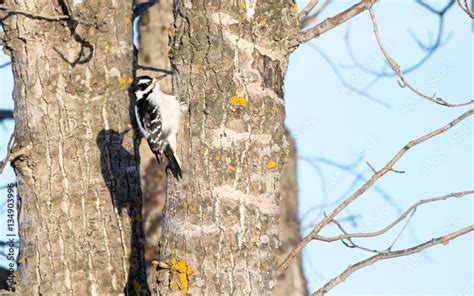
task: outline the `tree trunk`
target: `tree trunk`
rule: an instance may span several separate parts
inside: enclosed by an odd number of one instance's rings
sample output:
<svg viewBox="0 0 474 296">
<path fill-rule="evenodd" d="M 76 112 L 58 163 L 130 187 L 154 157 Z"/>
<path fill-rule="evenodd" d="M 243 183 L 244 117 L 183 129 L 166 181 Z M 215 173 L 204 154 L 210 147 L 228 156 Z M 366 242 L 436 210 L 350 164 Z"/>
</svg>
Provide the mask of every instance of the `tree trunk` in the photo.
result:
<svg viewBox="0 0 474 296">
<path fill-rule="evenodd" d="M 17 280 L 17 291 L 24 295 L 41 294 L 118 294 L 126 290 L 132 293 L 147 293 L 144 264 L 138 148 L 130 121 L 130 101 L 127 91 L 127 84 L 132 76 L 132 48 L 131 1 L 118 0 L 94 2 L 73 1 L 70 5 L 65 1 L 39 0 L 34 2 L 23 0 L 15 1 L 9 0 L 4 4 L 16 9 L 50 17 L 61 15 L 69 16 L 68 20 L 52 21 L 42 17 L 13 13 L 4 21 L 6 48 L 11 56 L 15 85 L 13 96 L 15 103 L 15 151 L 21 151 L 23 155 L 14 161 L 18 183 L 21 247 Z"/>
<path fill-rule="evenodd" d="M 287 138 L 290 144 L 289 160 L 285 163 L 281 178 L 281 192 L 280 215 L 279 235 L 280 241 L 279 256 L 280 262 L 284 259 L 297 243 L 301 241 L 300 230 L 300 223 L 298 215 L 298 196 L 297 173 L 297 161 L 296 144 L 293 138 L 287 132 Z M 298 257 L 288 270 L 277 277 L 277 283 L 273 295 L 278 296 L 299 296 L 308 295 L 306 284 L 306 280 L 304 276 L 302 265 L 301 256 Z"/>
<path fill-rule="evenodd" d="M 176 3 L 175 22 L 170 54 L 175 72 L 175 93 L 189 108 L 184 114 L 181 132 L 178 137 L 178 155 L 183 163 L 184 179 L 177 183 L 169 176 L 160 257 L 159 294 L 177 294 L 185 293 L 214 295 L 223 294 L 270 294 L 275 285 L 275 269 L 277 262 L 280 185 L 281 171 L 288 155 L 288 144 L 285 137 L 284 118 L 283 81 L 287 67 L 288 57 L 278 41 L 297 31 L 295 4 L 281 0 L 270 3 L 265 1 L 214 1 L 210 3 L 183 1 Z"/>
</svg>

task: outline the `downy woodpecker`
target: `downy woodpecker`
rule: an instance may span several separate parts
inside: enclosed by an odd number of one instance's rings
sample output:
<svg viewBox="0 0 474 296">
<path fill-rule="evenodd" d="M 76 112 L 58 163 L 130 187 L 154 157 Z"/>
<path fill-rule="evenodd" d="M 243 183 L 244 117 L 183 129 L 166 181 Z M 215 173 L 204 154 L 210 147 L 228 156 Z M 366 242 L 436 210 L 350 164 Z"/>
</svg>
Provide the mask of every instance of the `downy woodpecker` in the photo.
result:
<svg viewBox="0 0 474 296">
<path fill-rule="evenodd" d="M 155 155 L 159 164 L 162 159 L 162 153 L 166 156 L 168 160 L 167 170 L 169 169 L 178 181 L 182 176 L 182 172 L 180 167 L 180 163 L 175 154 L 176 148 L 176 135 L 179 125 L 181 113 L 181 105 L 175 96 L 168 95 L 160 91 L 160 80 L 164 78 L 166 74 L 155 78 L 147 76 L 139 76 L 132 82 L 131 90 L 134 94 L 136 99 L 135 109 L 135 113 L 138 125 L 141 132 L 146 139 L 150 148 Z"/>
</svg>

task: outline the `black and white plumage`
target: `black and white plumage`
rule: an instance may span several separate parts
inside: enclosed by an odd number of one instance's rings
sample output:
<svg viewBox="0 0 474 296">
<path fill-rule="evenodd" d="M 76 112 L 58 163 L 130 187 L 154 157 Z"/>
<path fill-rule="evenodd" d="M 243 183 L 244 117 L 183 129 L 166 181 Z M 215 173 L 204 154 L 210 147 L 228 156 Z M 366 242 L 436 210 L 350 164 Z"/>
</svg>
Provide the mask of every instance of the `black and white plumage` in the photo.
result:
<svg viewBox="0 0 474 296">
<path fill-rule="evenodd" d="M 171 171 L 175 178 L 179 180 L 182 176 L 182 172 L 180 167 L 180 163 L 174 152 L 176 148 L 176 135 L 179 125 L 181 113 L 181 105 L 175 96 L 168 95 L 160 91 L 159 81 L 166 76 L 166 74 L 156 78 L 152 78 L 148 76 L 140 76 L 136 78 L 132 84 L 131 89 L 136 98 L 135 113 L 140 131 L 146 139 L 150 148 L 160 163 L 163 153 L 169 161 L 166 169 Z"/>
</svg>

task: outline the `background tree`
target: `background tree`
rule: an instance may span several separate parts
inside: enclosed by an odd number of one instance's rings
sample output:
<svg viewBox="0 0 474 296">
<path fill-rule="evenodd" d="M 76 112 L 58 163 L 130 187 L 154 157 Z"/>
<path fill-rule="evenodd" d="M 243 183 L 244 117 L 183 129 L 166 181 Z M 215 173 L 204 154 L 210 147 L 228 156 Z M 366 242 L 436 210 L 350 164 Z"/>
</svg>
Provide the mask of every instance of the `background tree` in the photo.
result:
<svg viewBox="0 0 474 296">
<path fill-rule="evenodd" d="M 143 294 L 147 289 L 143 259 L 143 242 L 138 152 L 130 117 L 130 101 L 127 91 L 127 84 L 132 78 L 132 7 L 130 1 L 76 2 L 42 0 L 32 3 L 28 1 L 5 1 L 0 8 L 2 24 L 5 32 L 3 38 L 4 50 L 11 56 L 14 79 L 15 122 L 14 145 L 9 148 L 10 153 L 7 159 L 12 161 L 18 180 L 18 202 L 21 243 L 16 289 L 21 294 L 80 293 L 119 293 L 125 290 Z"/>
</svg>

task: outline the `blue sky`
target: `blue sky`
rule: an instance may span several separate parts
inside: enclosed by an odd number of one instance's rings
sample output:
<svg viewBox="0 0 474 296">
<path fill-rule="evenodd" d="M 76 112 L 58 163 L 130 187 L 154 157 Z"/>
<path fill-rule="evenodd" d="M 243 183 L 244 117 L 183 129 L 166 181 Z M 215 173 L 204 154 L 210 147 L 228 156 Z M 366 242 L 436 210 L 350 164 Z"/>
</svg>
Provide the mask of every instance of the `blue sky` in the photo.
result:
<svg viewBox="0 0 474 296">
<path fill-rule="evenodd" d="M 356 176 L 368 178 L 371 174 L 366 162 L 380 169 L 407 142 L 440 127 L 465 112 L 469 108 L 446 108 L 424 100 L 399 87 L 394 76 L 379 80 L 368 92 L 384 104 L 376 103 L 343 87 L 330 65 L 314 47 L 320 49 L 349 82 L 361 88 L 371 81 L 371 76 L 357 69 L 346 67 L 352 63 L 344 38 L 348 30 L 354 54 L 361 63 L 374 65 L 374 71 L 383 67 L 383 58 L 378 49 L 368 13 L 363 13 L 342 26 L 328 32 L 308 45 L 301 46 L 291 57 L 285 85 L 287 105 L 287 127 L 296 135 L 298 152 L 301 157 L 317 159 L 312 165 L 303 159 L 299 161 L 298 177 L 301 215 L 307 213 L 302 221 L 305 234 L 312 228 L 307 227 L 321 218 L 321 203 L 331 204 L 323 210 L 330 211 L 336 206 L 330 203 L 355 191 L 362 183 L 352 188 Z M 394 168 L 407 172 L 403 174 L 390 173 L 377 182 L 377 189 L 370 190 L 337 217 L 342 220 L 351 216 L 356 217 L 357 226 L 344 222 L 346 230 L 353 232 L 378 230 L 392 221 L 403 211 L 418 200 L 473 188 L 473 120 L 468 119 L 452 130 L 409 151 Z M 474 292 L 473 235 L 468 235 L 443 246 L 439 246 L 412 257 L 393 259 L 378 263 L 354 274 L 347 281 L 332 290 L 332 295 L 359 294 L 463 295 L 464 291 Z M 412 84 L 431 95 L 435 92 L 453 103 L 471 100 L 473 79 L 472 38 L 470 19 L 455 5 L 446 13 L 444 37 L 448 40 L 425 64 L 406 76 Z M 423 54 L 410 35 L 410 30 L 425 42 L 436 36 L 437 18 L 418 5 L 408 1 L 386 1 L 376 4 L 375 9 L 380 31 L 387 50 L 403 68 L 416 62 Z M 474 222 L 472 196 L 461 199 L 427 205 L 419 209 L 394 248 L 405 248 L 462 228 Z M 331 243 L 312 242 L 304 250 L 304 266 L 311 292 L 352 264 L 373 255 L 360 250 L 350 249 L 338 242 Z M 400 226 L 381 238 L 355 241 L 364 246 L 383 249 L 391 244 L 398 232 Z M 326 10 L 323 17 L 333 15 L 356 1 L 338 1 Z M 324 234 L 336 234 L 338 230 L 331 227 Z M 438 1 L 434 5 L 441 8 L 446 2 Z M 338 168 L 353 164 L 349 171 Z M 300 1 L 298 7 L 303 8 L 306 1 Z"/>
<path fill-rule="evenodd" d="M 365 162 L 369 161 L 375 168 L 380 168 L 406 143 L 443 125 L 465 112 L 468 108 L 446 108 L 424 100 L 399 87 L 395 77 L 381 79 L 368 90 L 379 103 L 345 89 L 331 66 L 315 48 L 321 50 L 351 84 L 362 87 L 371 81 L 371 76 L 348 66 L 352 63 L 344 38 L 348 30 L 354 54 L 362 63 L 373 65 L 377 71 L 383 66 L 383 59 L 376 45 L 368 13 L 363 13 L 342 26 L 328 32 L 308 45 L 301 46 L 291 57 L 285 85 L 287 105 L 287 125 L 296 138 L 299 156 L 314 159 L 312 165 L 303 159 L 299 161 L 298 175 L 300 199 L 300 212 L 305 234 L 310 230 L 310 225 L 320 220 L 323 210 L 328 212 L 334 208 L 334 202 L 354 191 L 362 183 L 358 180 L 370 177 L 370 171 Z M 409 151 L 394 168 L 407 172 L 403 174 L 389 173 L 338 217 L 349 232 L 378 230 L 397 217 L 399 213 L 418 200 L 473 188 L 473 119 L 468 119 L 450 131 Z M 474 293 L 473 256 L 473 235 L 468 235 L 451 242 L 448 246 L 438 246 L 417 255 L 379 262 L 356 273 L 345 282 L 332 290 L 331 295 L 365 294 L 404 295 L 468 295 Z M 413 85 L 430 94 L 435 93 L 452 102 L 464 102 L 473 97 L 473 42 L 470 19 L 455 5 L 446 13 L 444 36 L 447 41 L 425 64 L 406 76 Z M 423 54 L 410 35 L 410 30 L 425 42 L 436 37 L 437 18 L 413 2 L 400 0 L 376 3 L 375 10 L 383 40 L 388 51 L 403 68 L 416 62 Z M 472 196 L 461 199 L 426 205 L 418 210 L 393 249 L 405 248 L 474 223 Z M 304 250 L 304 265 L 310 292 L 341 272 L 349 265 L 372 255 L 362 251 L 348 248 L 337 242 L 332 243 L 312 242 Z M 12 108 L 11 92 L 13 86 L 10 68 L 0 69 L 0 108 Z M 380 238 L 356 241 L 365 246 L 383 249 L 393 241 L 401 226 Z M 13 128 L 13 122 L 6 122 L 0 128 L 0 148 L 4 156 L 6 143 Z M 323 17 L 333 15 L 356 1 L 336 1 L 324 13 Z M 13 171 L 8 166 L 2 176 L 0 186 L 14 181 Z M 327 235 L 338 233 L 336 229 L 330 227 L 322 232 Z M 0 55 L 0 65 L 8 61 L 8 57 Z M 7 263 L 0 252 L 0 267 Z M 442 7 L 446 1 L 436 1 L 435 6 Z M 298 1 L 299 8 L 304 7 L 306 1 Z M 0 231 L 0 241 L 5 234 L 3 227 Z M 6 192 L 1 190 L 3 204 Z M 329 205 L 321 210 L 320 204 Z"/>
</svg>

